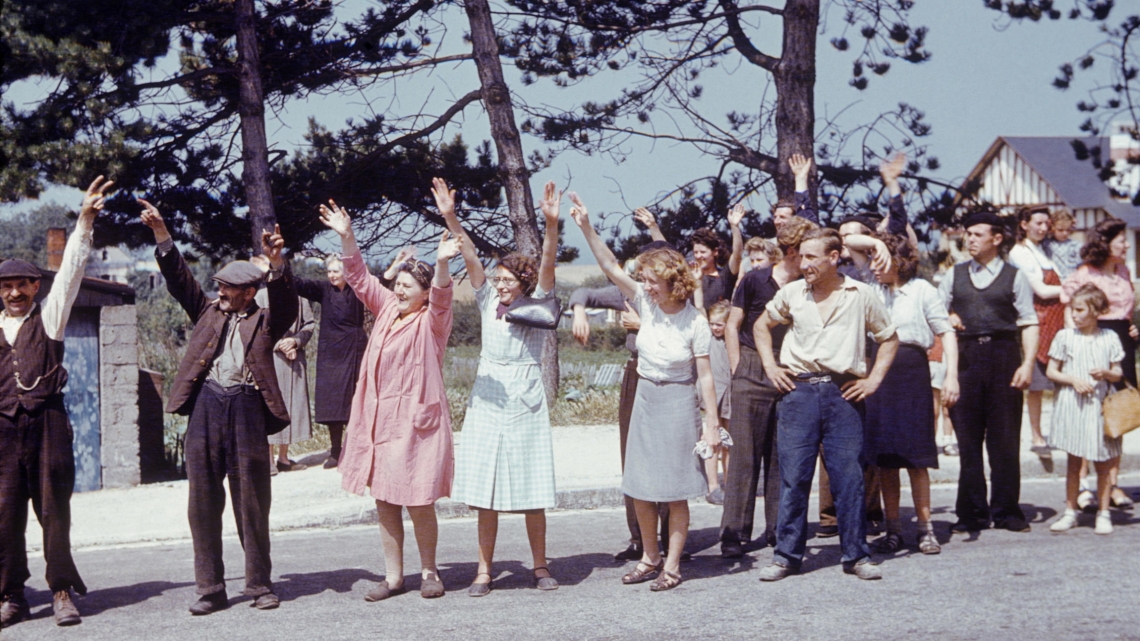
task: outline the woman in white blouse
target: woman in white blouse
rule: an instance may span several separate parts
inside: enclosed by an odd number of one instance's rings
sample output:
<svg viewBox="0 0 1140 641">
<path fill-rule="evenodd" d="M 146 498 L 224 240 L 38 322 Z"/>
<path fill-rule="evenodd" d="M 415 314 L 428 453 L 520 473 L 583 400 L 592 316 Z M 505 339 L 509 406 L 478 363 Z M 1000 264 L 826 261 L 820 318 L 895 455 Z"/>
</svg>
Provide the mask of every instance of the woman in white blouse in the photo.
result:
<svg viewBox="0 0 1140 641">
<path fill-rule="evenodd" d="M 941 393 L 942 403 L 948 407 L 958 401 L 958 353 L 956 335 L 950 324 L 947 311 L 936 289 L 929 282 L 915 277 L 919 256 L 904 237 L 884 236 L 882 240 L 892 256 L 889 264 L 874 269 L 879 285 L 876 290 L 887 309 L 900 341 L 899 350 L 878 391 L 866 401 L 864 456 L 867 462 L 878 467 L 884 502 L 887 534 L 875 544 L 879 552 L 893 553 L 903 545 L 899 512 L 901 492 L 899 470 L 907 468 L 918 523 L 917 544 L 922 554 L 938 554 L 941 549 L 932 531 L 928 468 L 938 468 L 933 396 L 927 351 L 934 343 L 935 333 L 941 337 L 946 356 L 946 371 Z M 847 237 L 847 245 L 872 242 L 871 237 Z"/>
<path fill-rule="evenodd" d="M 1045 459 L 1052 456 L 1042 432 L 1041 421 L 1043 391 L 1054 389 L 1052 383 L 1045 374 L 1050 344 L 1054 336 L 1064 326 L 1064 306 L 1060 299 L 1062 288 L 1060 279 L 1051 260 L 1039 244 L 1049 235 L 1051 220 L 1049 209 L 1045 206 L 1022 207 L 1018 214 L 1017 244 L 1009 251 L 1009 262 L 1024 273 L 1034 292 L 1034 307 L 1038 314 L 1039 328 L 1038 352 L 1031 382 L 1026 395 L 1032 438 L 1032 451 Z"/>
<path fill-rule="evenodd" d="M 707 320 L 688 300 L 697 285 L 681 254 L 673 249 L 650 250 L 639 257 L 642 284 L 628 275 L 589 222 L 586 208 L 576 194 L 571 193 L 571 216 L 581 229 L 603 272 L 634 305 L 642 320 L 637 337 L 639 381 L 630 422 L 622 484 L 622 492 L 633 499 L 642 535 L 643 555 L 636 567 L 622 578 L 625 585 L 654 580 L 651 591 L 668 590 L 681 584 L 680 559 L 688 532 L 689 518 L 688 499 L 703 497 L 707 488 L 703 466 L 693 449 L 701 433 L 701 419 L 697 399 L 698 390 L 707 408 L 717 407 L 709 350 L 711 333 Z M 669 503 L 669 539 L 667 556 L 662 560 L 656 535 L 657 503 Z M 720 444 L 718 415 L 714 410 L 706 415 L 702 438 L 714 450 Z"/>
</svg>

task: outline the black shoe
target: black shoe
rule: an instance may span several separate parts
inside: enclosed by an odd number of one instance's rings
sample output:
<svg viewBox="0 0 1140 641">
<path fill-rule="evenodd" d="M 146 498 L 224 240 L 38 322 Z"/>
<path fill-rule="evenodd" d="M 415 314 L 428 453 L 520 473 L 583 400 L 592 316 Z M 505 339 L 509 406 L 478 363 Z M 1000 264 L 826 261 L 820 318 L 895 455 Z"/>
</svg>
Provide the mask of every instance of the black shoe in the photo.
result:
<svg viewBox="0 0 1140 641">
<path fill-rule="evenodd" d="M 775 548 L 777 543 L 777 538 L 774 532 L 770 531 L 764 532 L 763 539 L 768 547 Z"/>
<path fill-rule="evenodd" d="M 190 613 L 195 616 L 201 616 L 208 615 L 221 610 L 227 609 L 230 605 L 225 590 L 201 596 L 198 601 L 191 605 L 189 609 Z"/>
<path fill-rule="evenodd" d="M 28 603 L 22 594 L 18 596 L 11 596 L 5 597 L 0 605 L 0 628 L 6 628 L 28 618 L 30 612 L 30 608 Z"/>
<path fill-rule="evenodd" d="M 324 463 L 323 466 L 324 469 L 330 469 L 338 467 L 338 458 L 330 456 Z"/>
<path fill-rule="evenodd" d="M 816 534 L 816 538 L 829 538 L 837 536 L 840 533 L 837 525 L 832 526 L 818 526 Z"/>
<path fill-rule="evenodd" d="M 721 557 L 723 558 L 730 559 L 741 558 L 744 553 L 742 544 L 738 541 L 723 541 L 721 544 Z"/>
<path fill-rule="evenodd" d="M 976 533 L 989 528 L 989 525 L 977 522 L 969 521 L 958 521 L 951 526 L 950 530 L 954 533 Z"/>
<path fill-rule="evenodd" d="M 622 562 L 640 560 L 643 555 L 642 547 L 632 544 L 624 550 L 614 555 L 614 560 Z"/>
<path fill-rule="evenodd" d="M 994 526 L 997 529 L 1004 529 L 1013 532 L 1023 533 L 1032 531 L 1029 524 L 1024 518 L 1018 517 L 1009 517 L 999 522 L 996 522 Z"/>
<path fill-rule="evenodd" d="M 280 604 L 280 600 L 274 593 L 270 592 L 257 597 L 251 606 L 260 610 L 268 610 L 277 609 Z"/>
</svg>

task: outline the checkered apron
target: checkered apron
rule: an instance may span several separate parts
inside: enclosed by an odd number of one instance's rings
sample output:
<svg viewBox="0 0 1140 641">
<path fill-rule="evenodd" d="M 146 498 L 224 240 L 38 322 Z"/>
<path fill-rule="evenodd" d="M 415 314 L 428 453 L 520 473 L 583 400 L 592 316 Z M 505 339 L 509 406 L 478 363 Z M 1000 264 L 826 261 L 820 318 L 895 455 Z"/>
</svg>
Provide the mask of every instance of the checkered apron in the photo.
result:
<svg viewBox="0 0 1140 641">
<path fill-rule="evenodd" d="M 456 448 L 456 472 L 451 498 L 472 507 L 505 511 L 516 511 L 551 508 L 556 505 L 551 427 L 540 365 L 544 331 L 495 319 L 499 296 L 488 280 L 476 293 L 482 320 L 482 348 L 476 381 L 472 390 L 462 430 Z M 546 297 L 546 293 L 536 289 L 534 297 Z"/>
</svg>

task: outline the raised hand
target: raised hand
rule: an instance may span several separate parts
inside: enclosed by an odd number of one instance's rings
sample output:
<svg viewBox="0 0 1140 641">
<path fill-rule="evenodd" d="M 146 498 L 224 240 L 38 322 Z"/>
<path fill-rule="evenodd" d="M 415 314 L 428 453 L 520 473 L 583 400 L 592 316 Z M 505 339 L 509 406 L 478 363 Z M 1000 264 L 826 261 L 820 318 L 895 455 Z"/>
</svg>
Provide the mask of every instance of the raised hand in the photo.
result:
<svg viewBox="0 0 1140 641">
<path fill-rule="evenodd" d="M 437 263 L 445 263 L 460 253 L 462 249 L 462 237 L 456 237 L 452 238 L 449 230 L 444 230 L 441 236 L 437 252 Z"/>
<path fill-rule="evenodd" d="M 345 210 L 330 199 L 327 207 L 323 204 L 319 206 L 319 211 L 321 222 L 328 227 L 336 232 L 343 237 L 352 232 L 351 219 Z"/>
<path fill-rule="evenodd" d="M 269 261 L 271 265 L 274 269 L 280 269 L 284 262 L 282 254 L 284 246 L 284 241 L 280 231 L 280 226 L 275 224 L 274 231 L 263 230 L 261 236 L 262 250 L 264 255 Z"/>
<path fill-rule="evenodd" d="M 633 214 L 635 220 L 648 228 L 652 228 L 658 226 L 654 215 L 647 208 L 641 207 L 635 210 Z"/>
<path fill-rule="evenodd" d="M 900 152 L 894 155 L 891 159 L 883 161 L 880 165 L 880 174 L 885 184 L 897 183 L 898 179 L 902 174 L 906 164 L 907 158 L 904 153 Z"/>
<path fill-rule="evenodd" d="M 807 180 L 812 166 L 812 160 L 801 154 L 794 154 L 789 157 L 789 166 L 792 171 L 795 178 Z"/>
<path fill-rule="evenodd" d="M 432 179 L 432 186 L 431 190 L 441 215 L 447 218 L 455 215 L 455 191 L 451 190 L 447 182 L 443 178 L 436 177 Z"/>
<path fill-rule="evenodd" d="M 144 207 L 140 215 L 141 222 L 152 230 L 155 236 L 156 243 L 161 243 L 171 238 L 170 234 L 159 211 L 154 205 L 143 199 L 139 198 L 135 200 Z"/>
<path fill-rule="evenodd" d="M 109 180 L 104 180 L 104 176 L 100 175 L 87 188 L 80 212 L 82 216 L 93 216 L 103 209 L 104 205 L 105 193 L 113 186 L 114 182 Z"/>
<path fill-rule="evenodd" d="M 584 228 L 590 225 L 588 217 L 588 210 L 578 195 L 574 192 L 570 192 L 568 196 L 573 204 L 570 210 L 570 214 L 575 223 L 580 227 Z"/>
<path fill-rule="evenodd" d="M 745 209 L 742 203 L 738 203 L 728 212 L 728 222 L 731 227 L 738 227 L 742 221 L 745 215 Z"/>
<path fill-rule="evenodd" d="M 560 216 L 560 203 L 562 195 L 562 191 L 558 190 L 554 181 L 549 181 L 545 184 L 543 197 L 540 203 L 540 207 L 544 216 L 547 225 L 556 225 Z"/>
</svg>

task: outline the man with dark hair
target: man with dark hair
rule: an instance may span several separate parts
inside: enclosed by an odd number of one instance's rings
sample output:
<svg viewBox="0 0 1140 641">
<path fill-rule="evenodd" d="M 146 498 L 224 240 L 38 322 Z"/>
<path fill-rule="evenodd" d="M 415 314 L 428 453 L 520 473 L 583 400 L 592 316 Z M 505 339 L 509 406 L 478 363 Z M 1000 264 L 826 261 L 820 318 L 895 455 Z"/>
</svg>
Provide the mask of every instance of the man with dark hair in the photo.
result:
<svg viewBox="0 0 1140 641">
<path fill-rule="evenodd" d="M 779 290 L 755 325 L 755 339 L 767 378 L 785 395 L 777 402 L 777 448 L 781 477 L 781 486 L 776 549 L 772 564 L 761 571 L 761 581 L 777 581 L 798 570 L 806 550 L 808 501 L 818 452 L 823 447 L 837 509 L 844 571 L 865 580 L 881 579 L 879 567 L 872 562 L 866 541 L 863 470 L 860 460 L 863 441 L 862 401 L 876 390 L 893 361 L 899 341 L 886 309 L 869 287 L 837 272 L 843 242 L 835 230 L 821 229 L 806 233 L 799 247 L 803 280 L 790 283 Z M 867 373 L 865 340 L 869 331 L 881 347 L 872 371 Z M 773 348 L 772 328 L 790 323 L 777 363 Z"/>
<path fill-rule="evenodd" d="M 947 272 L 938 290 L 948 310 L 960 319 L 958 330 L 960 401 L 949 411 L 958 437 L 961 465 L 956 508 L 958 521 L 952 528 L 959 532 L 974 532 L 991 526 L 1022 533 L 1031 530 L 1018 504 L 1020 489 L 1020 434 L 1022 418 L 1022 391 L 1030 385 L 1038 341 L 1038 319 L 1033 304 L 1033 290 L 1023 273 L 1001 259 L 1000 250 L 1010 237 L 1001 217 L 991 212 L 973 214 L 965 223 L 967 248 L 972 259 Z M 989 454 L 991 494 L 987 502 L 982 445 Z"/>
<path fill-rule="evenodd" d="M 41 273 L 33 264 L 13 258 L 0 264 L 0 293 L 4 307 L 0 318 L 0 510 L 0 627 L 7 627 L 29 617 L 29 606 L 23 593 L 29 576 L 25 537 L 29 499 L 43 531 L 47 583 L 53 594 L 53 611 L 57 626 L 80 624 L 80 614 L 71 599 L 70 590 L 86 595 L 87 589 L 79 575 L 70 551 L 70 500 L 76 478 L 72 434 L 62 392 L 68 377 L 63 365 L 65 327 L 79 291 L 91 247 L 94 220 L 104 203 L 104 192 L 114 184 L 100 176 L 88 187 L 74 231 L 66 243 L 59 271 L 42 305 L 35 302 L 41 283 Z"/>
<path fill-rule="evenodd" d="M 239 539 L 245 552 L 245 594 L 256 598 L 252 606 L 262 610 L 277 608 L 280 602 L 272 590 L 269 530 L 269 513 L 271 500 L 270 459 L 265 438 L 282 430 L 291 420 L 278 385 L 273 355 L 275 344 L 287 333 L 298 316 L 298 297 L 282 253 L 283 243 L 279 229 L 262 233 L 262 249 L 268 261 L 268 309 L 261 309 L 253 299 L 266 274 L 263 266 L 242 260 L 230 262 L 213 276 L 219 291 L 217 299 L 208 299 L 172 239 L 156 207 L 140 199 L 145 208 L 140 218 L 155 233 L 157 260 L 168 289 L 195 324 L 168 399 L 166 411 L 190 416 L 185 436 L 186 470 L 189 483 L 189 521 L 193 542 L 198 600 L 189 607 L 192 615 L 207 615 L 228 607 L 222 552 L 222 519 L 226 498 L 223 482 L 227 475 Z"/>
</svg>

